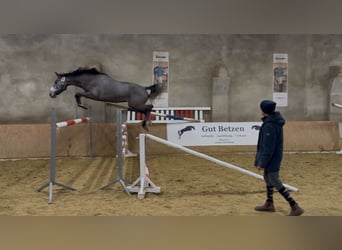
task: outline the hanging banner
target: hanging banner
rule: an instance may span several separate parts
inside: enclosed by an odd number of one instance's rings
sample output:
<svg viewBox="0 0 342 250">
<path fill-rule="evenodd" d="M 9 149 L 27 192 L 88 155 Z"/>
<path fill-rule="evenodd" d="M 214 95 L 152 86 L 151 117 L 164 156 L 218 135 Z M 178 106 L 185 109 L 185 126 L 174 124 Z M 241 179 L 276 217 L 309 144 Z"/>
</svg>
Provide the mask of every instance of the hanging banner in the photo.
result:
<svg viewBox="0 0 342 250">
<path fill-rule="evenodd" d="M 229 146 L 246 145 L 256 145 L 258 138 L 260 128 L 262 124 L 261 122 L 222 122 L 218 123 L 212 122 L 207 123 L 179 123 L 167 124 L 167 140 L 182 146 L 224 146 L 231 145 Z"/>
<path fill-rule="evenodd" d="M 273 101 L 275 101 L 279 107 L 284 107 L 288 106 L 288 54 L 284 53 L 275 53 L 277 54 L 273 54 Z"/>
<path fill-rule="evenodd" d="M 159 52 L 155 51 L 154 53 L 153 51 L 153 66 L 152 75 L 154 84 L 162 84 L 164 90 L 162 94 L 157 98 L 155 99 L 154 104 L 155 107 L 168 107 L 168 98 L 169 70 L 169 52 Z"/>
</svg>

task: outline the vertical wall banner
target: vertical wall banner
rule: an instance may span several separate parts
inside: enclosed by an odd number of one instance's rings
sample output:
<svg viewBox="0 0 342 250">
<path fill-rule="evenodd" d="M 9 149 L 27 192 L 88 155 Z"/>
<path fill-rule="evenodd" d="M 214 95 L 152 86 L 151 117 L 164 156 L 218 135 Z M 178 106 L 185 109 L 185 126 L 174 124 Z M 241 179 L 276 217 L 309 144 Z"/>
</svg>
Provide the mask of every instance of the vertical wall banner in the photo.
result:
<svg viewBox="0 0 342 250">
<path fill-rule="evenodd" d="M 287 107 L 288 105 L 288 54 L 284 53 L 277 53 L 273 54 L 273 99 L 277 104 L 277 106 L 283 107 Z"/>
<path fill-rule="evenodd" d="M 154 51 L 153 54 L 153 67 L 152 74 L 154 84 L 158 84 L 156 83 L 162 84 L 164 90 L 162 94 L 157 98 L 155 100 L 154 106 L 157 107 L 168 107 L 168 100 L 169 78 L 169 52 L 162 52 Z"/>
</svg>

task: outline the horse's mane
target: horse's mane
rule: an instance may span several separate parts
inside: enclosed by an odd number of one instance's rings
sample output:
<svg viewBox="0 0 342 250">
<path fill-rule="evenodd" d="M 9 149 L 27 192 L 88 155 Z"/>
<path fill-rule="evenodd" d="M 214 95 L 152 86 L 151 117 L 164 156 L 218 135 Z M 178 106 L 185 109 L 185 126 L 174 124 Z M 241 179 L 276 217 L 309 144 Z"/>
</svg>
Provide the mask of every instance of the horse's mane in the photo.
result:
<svg viewBox="0 0 342 250">
<path fill-rule="evenodd" d="M 60 74 L 63 76 L 78 76 L 82 74 L 92 74 L 96 75 L 98 74 L 102 74 L 104 73 L 100 72 L 95 68 L 94 67 L 90 68 L 83 67 L 79 67 L 79 68 L 71 72 L 65 73 Z"/>
</svg>

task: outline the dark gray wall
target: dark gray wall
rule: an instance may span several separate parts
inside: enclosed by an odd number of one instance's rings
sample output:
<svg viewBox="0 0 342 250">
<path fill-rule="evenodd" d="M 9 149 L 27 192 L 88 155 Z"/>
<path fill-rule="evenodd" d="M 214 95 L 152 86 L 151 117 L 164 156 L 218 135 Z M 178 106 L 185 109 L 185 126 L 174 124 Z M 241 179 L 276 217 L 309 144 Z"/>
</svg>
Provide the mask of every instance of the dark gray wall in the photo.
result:
<svg viewBox="0 0 342 250">
<path fill-rule="evenodd" d="M 227 65 L 230 78 L 230 93 L 228 106 L 230 121 L 250 121 L 259 119 L 258 105 L 261 99 L 272 98 L 272 53 L 288 53 L 289 63 L 289 107 L 280 108 L 288 120 L 328 120 L 329 82 L 332 78 L 328 70 L 333 66 L 342 66 L 342 35 L 236 35 L 232 34 L 212 35 L 92 35 L 39 35 L 21 34 L 19 35 L 0 35 L 0 83 L 2 96 L 0 100 L 0 123 L 44 123 L 49 121 L 51 107 L 56 106 L 60 119 L 64 119 L 87 114 L 83 111 L 78 109 L 75 115 L 74 89 L 70 88 L 54 100 L 49 97 L 48 92 L 55 79 L 54 72 L 69 72 L 81 66 L 101 63 L 104 71 L 116 79 L 135 82 L 145 86 L 152 84 L 152 51 L 170 51 L 170 73 L 169 106 L 210 106 L 212 80 L 216 66 L 222 63 Z M 100 121 L 105 119 L 105 109 L 103 104 L 92 101 L 86 101 L 92 105 L 95 118 Z"/>
</svg>

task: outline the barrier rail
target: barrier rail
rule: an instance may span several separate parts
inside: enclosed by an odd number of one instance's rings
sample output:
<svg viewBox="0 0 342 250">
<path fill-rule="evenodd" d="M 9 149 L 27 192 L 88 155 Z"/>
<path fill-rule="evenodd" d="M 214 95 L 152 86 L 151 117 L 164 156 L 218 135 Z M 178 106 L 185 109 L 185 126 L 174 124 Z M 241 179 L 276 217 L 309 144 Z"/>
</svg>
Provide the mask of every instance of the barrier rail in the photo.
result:
<svg viewBox="0 0 342 250">
<path fill-rule="evenodd" d="M 88 117 L 83 117 L 85 118 L 72 119 L 65 121 L 56 123 L 57 128 L 59 128 L 73 125 L 81 123 L 86 123 L 91 119 Z"/>
<path fill-rule="evenodd" d="M 157 123 L 160 122 L 167 122 L 171 120 L 180 120 L 195 121 L 199 121 L 204 122 L 205 112 L 208 112 L 212 109 L 209 107 L 166 107 L 164 108 L 153 108 L 153 112 L 151 113 L 150 120 Z M 132 123 L 139 122 L 144 119 L 144 115 L 138 112 L 132 111 L 127 111 L 127 122 Z"/>
<path fill-rule="evenodd" d="M 115 179 L 104 186 L 100 188 L 103 190 L 106 189 L 118 182 L 122 187 L 127 194 L 127 195 L 131 195 L 131 194 L 127 188 L 125 182 L 126 182 L 124 178 L 123 177 L 123 168 L 125 157 L 126 150 L 125 150 L 127 135 L 126 133 L 125 135 L 126 127 L 125 123 L 123 123 L 122 118 L 122 113 L 123 109 L 121 108 L 116 107 L 116 119 L 117 129 L 116 133 L 117 139 L 116 137 L 117 145 L 117 175 Z"/>
<path fill-rule="evenodd" d="M 53 108 L 51 112 L 51 141 L 50 152 L 51 150 L 50 159 L 50 180 L 45 184 L 38 188 L 36 191 L 39 192 L 44 189 L 44 188 L 49 187 L 49 202 L 47 203 L 51 204 L 52 202 L 52 191 L 53 185 L 56 185 L 66 189 L 68 189 L 72 191 L 76 191 L 76 189 L 60 183 L 56 181 L 56 146 L 57 142 L 56 138 L 57 128 L 60 128 L 70 126 L 81 123 L 85 123 L 89 121 L 91 119 L 88 117 L 76 119 L 72 119 L 65 121 L 56 123 L 57 117 L 56 110 Z"/>
<path fill-rule="evenodd" d="M 149 134 L 139 134 L 140 166 L 140 175 L 138 179 L 130 186 L 128 188 L 129 192 L 138 193 L 138 198 L 142 200 L 145 196 L 146 192 L 156 193 L 160 193 L 160 187 L 156 186 L 148 177 L 146 174 L 146 169 L 145 164 L 146 160 L 145 143 L 145 138 L 147 138 L 160 143 L 166 145 L 170 147 L 176 148 L 193 155 L 215 163 L 217 164 L 231 169 L 258 179 L 263 180 L 263 176 L 255 173 L 251 171 L 241 168 L 230 163 L 225 162 L 218 159 L 210 156 L 185 147 Z M 283 184 L 287 189 L 291 191 L 299 191 L 296 187 L 291 186 L 287 184 Z"/>
</svg>

